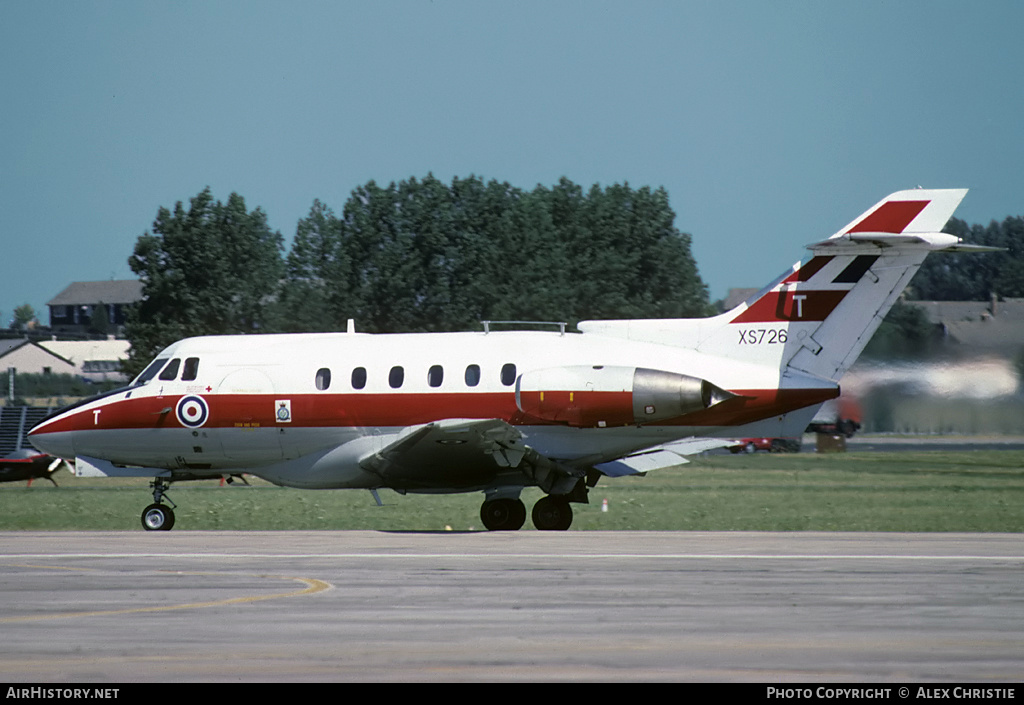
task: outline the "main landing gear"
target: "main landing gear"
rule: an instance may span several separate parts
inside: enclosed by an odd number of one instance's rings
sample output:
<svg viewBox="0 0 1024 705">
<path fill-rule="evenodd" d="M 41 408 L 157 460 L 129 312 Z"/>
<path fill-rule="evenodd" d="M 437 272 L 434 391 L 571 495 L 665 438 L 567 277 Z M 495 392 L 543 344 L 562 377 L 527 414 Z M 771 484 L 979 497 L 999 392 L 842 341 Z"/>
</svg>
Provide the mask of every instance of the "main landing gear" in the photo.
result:
<svg viewBox="0 0 1024 705">
<path fill-rule="evenodd" d="M 499 498 L 485 501 L 480 510 L 481 519 L 486 529 L 494 531 L 514 531 L 523 527 L 526 517 L 526 509 L 524 504 L 519 498 Z M 563 531 L 568 530 L 572 522 L 573 514 L 570 504 L 566 499 L 552 494 L 537 501 L 531 514 L 534 525 L 538 530 L 546 530 Z"/>
<path fill-rule="evenodd" d="M 171 484 L 162 478 L 158 478 L 149 484 L 153 489 L 153 495 L 154 503 L 144 509 L 141 516 L 142 525 L 148 531 L 169 531 L 175 524 L 175 515 L 172 508 L 176 506 L 165 493 Z M 171 506 L 166 506 L 162 502 L 165 498 Z"/>
</svg>

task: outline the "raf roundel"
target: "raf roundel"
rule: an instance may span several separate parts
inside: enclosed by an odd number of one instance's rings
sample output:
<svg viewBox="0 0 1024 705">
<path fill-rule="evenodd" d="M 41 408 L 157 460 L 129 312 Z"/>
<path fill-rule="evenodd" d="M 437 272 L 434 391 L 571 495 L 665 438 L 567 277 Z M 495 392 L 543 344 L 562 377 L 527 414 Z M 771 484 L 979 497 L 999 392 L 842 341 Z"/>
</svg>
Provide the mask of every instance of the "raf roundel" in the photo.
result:
<svg viewBox="0 0 1024 705">
<path fill-rule="evenodd" d="M 201 427 L 206 421 L 208 417 L 208 408 L 204 399 L 198 396 L 186 396 L 179 401 L 176 408 L 176 414 L 177 418 L 182 425 L 193 428 Z"/>
</svg>

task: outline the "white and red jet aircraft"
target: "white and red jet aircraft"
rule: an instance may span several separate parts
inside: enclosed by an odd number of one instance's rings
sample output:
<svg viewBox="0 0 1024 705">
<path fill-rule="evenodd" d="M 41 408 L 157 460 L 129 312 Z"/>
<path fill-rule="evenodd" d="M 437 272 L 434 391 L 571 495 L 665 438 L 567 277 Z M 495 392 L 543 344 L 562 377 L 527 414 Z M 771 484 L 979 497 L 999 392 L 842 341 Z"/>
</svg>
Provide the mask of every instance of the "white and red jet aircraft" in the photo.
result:
<svg viewBox="0 0 1024 705">
<path fill-rule="evenodd" d="M 130 386 L 64 409 L 37 425 L 29 434 L 36 448 L 74 462 L 78 476 L 152 476 L 154 502 L 142 512 L 146 530 L 170 530 L 175 514 L 163 500 L 172 481 L 230 476 L 244 471 L 280 485 L 299 488 L 390 488 L 401 493 L 485 492 L 481 517 L 488 530 L 516 530 L 523 526 L 527 512 L 519 496 L 525 486 L 539 486 L 547 495 L 536 503 L 531 516 L 537 529 L 566 530 L 572 521 L 571 502 L 584 502 L 600 475 L 619 476 L 682 464 L 685 455 L 725 444 L 720 438 L 800 436 L 820 404 L 839 395 L 838 383 L 930 251 L 982 250 L 941 231 L 967 190 L 907 190 L 889 196 L 828 239 L 808 246 L 813 254 L 735 310 L 705 319 L 581 321 L 578 333 L 505 331 L 375 335 L 348 333 L 203 337 L 181 340 L 166 348 Z"/>
</svg>

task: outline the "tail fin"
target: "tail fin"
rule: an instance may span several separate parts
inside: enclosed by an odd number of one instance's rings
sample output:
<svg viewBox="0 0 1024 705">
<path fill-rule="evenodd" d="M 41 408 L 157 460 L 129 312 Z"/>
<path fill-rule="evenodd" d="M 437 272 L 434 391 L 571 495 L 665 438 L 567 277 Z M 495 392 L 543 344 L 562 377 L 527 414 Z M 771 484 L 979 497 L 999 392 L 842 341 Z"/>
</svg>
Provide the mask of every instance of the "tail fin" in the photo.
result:
<svg viewBox="0 0 1024 705">
<path fill-rule="evenodd" d="M 856 359 L 925 258 L 932 251 L 989 251 L 996 249 L 967 245 L 954 236 L 940 232 L 964 197 L 966 189 L 945 190 L 905 190 L 890 195 L 828 239 L 808 246 L 814 255 L 807 261 L 797 264 L 749 300 L 727 313 L 707 319 L 588 321 L 577 324 L 580 331 L 689 348 L 730 359 L 775 367 L 781 372 L 804 373 L 836 382 Z"/>
<path fill-rule="evenodd" d="M 814 256 L 798 265 L 745 303 L 718 318 L 725 325 L 701 342 L 697 349 L 751 362 L 770 363 L 835 381 L 851 366 L 926 257 L 932 251 L 973 249 L 954 236 L 940 232 L 966 194 L 965 190 L 906 190 L 890 195 L 828 239 L 808 245 Z"/>
</svg>

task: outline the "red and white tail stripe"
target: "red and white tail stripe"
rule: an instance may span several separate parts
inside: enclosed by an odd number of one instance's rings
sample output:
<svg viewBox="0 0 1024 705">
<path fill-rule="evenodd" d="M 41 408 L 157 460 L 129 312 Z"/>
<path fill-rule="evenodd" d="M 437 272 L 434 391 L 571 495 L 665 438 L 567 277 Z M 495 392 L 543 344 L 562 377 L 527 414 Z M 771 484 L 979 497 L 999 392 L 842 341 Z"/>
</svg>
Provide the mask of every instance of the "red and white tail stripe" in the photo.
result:
<svg viewBox="0 0 1024 705">
<path fill-rule="evenodd" d="M 814 256 L 794 266 L 746 302 L 720 316 L 704 319 L 593 321 L 580 322 L 579 330 L 686 348 L 740 362 L 777 368 L 780 375 L 804 374 L 836 381 L 856 358 L 930 251 L 979 251 L 991 249 L 964 244 L 954 236 L 941 232 L 966 193 L 965 189 L 900 191 L 885 198 L 827 239 L 808 245 Z"/>
<path fill-rule="evenodd" d="M 701 350 L 747 361 L 770 364 L 837 381 L 857 356 L 929 252 L 959 244 L 955 237 L 937 232 L 947 222 L 967 191 L 963 190 L 912 190 L 899 192 L 884 199 L 828 239 L 809 246 L 815 254 L 811 259 L 798 265 L 742 305 L 721 317 L 728 324 L 701 344 Z"/>
</svg>

